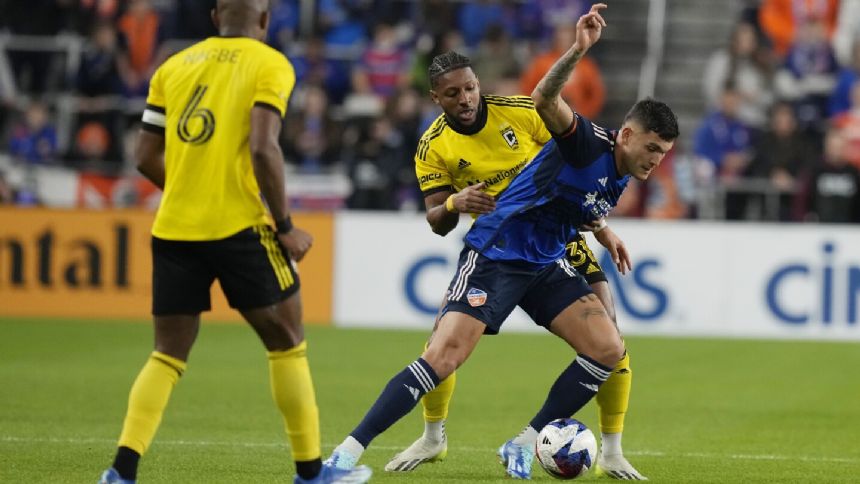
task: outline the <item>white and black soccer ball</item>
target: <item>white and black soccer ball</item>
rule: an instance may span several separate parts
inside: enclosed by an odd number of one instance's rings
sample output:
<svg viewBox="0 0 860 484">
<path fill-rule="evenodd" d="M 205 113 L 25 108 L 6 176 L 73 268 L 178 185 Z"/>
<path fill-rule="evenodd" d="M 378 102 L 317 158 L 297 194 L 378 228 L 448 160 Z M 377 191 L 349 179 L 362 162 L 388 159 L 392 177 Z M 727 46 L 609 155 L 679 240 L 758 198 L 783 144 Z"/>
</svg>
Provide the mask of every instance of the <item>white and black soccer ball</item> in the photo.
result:
<svg viewBox="0 0 860 484">
<path fill-rule="evenodd" d="M 535 451 L 538 461 L 545 471 L 554 477 L 566 480 L 574 479 L 583 475 L 595 464 L 597 456 L 597 444 L 594 434 L 584 424 L 573 418 L 564 418 L 551 421 L 540 432 L 537 439 Z"/>
</svg>

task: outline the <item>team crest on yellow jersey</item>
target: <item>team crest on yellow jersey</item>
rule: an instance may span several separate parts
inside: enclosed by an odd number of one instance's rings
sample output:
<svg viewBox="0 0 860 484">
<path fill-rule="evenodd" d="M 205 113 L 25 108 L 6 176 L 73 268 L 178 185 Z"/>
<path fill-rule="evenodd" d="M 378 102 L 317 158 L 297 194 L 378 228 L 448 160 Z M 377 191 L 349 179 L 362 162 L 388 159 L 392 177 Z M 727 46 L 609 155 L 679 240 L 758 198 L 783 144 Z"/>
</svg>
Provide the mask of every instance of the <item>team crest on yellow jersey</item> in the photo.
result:
<svg viewBox="0 0 860 484">
<path fill-rule="evenodd" d="M 510 148 L 514 150 L 519 149 L 519 142 L 513 129 L 509 124 L 508 126 L 504 127 L 500 132 L 502 136 L 505 140 Z"/>
</svg>

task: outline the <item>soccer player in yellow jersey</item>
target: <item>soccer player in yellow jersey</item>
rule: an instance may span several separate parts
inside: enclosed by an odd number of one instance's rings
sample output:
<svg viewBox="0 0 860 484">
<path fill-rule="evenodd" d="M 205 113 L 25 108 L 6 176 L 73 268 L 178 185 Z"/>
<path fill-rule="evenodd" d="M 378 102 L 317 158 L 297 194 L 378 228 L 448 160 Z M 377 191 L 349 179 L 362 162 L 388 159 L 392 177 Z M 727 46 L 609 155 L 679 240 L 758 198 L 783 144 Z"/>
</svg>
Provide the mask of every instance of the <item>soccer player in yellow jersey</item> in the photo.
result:
<svg viewBox="0 0 860 484">
<path fill-rule="evenodd" d="M 421 137 L 415 157 L 416 172 L 425 200 L 428 221 L 434 232 L 444 236 L 456 227 L 460 213 L 469 213 L 474 217 L 494 210 L 495 198 L 541 149 L 551 136 L 535 109 L 533 100 L 526 96 L 496 96 L 480 94 L 480 85 L 468 58 L 453 51 L 435 57 L 429 69 L 432 99 L 445 111 Z M 597 394 L 602 447 L 598 466 L 611 477 L 639 480 L 645 478 L 622 456 L 621 437 L 632 381 L 629 357 L 627 352 Z M 456 380 L 455 372 L 422 398 L 425 423 L 425 433 L 408 448 L 395 456 L 384 468 L 388 471 L 411 471 L 422 463 L 442 460 L 447 453 L 446 419 Z M 615 308 L 606 276 L 582 236 L 578 234 L 568 245 L 568 260 L 586 279 L 605 307 L 610 318 L 615 321 Z M 598 240 L 610 250 L 612 257 L 623 273 L 630 265 L 629 256 L 623 244 L 602 221 L 591 229 Z"/>
<path fill-rule="evenodd" d="M 306 355 L 298 277 L 292 261 L 299 261 L 311 247 L 311 235 L 292 225 L 285 189 L 282 154 L 277 141 L 296 75 L 286 57 L 262 43 L 269 23 L 268 0 L 219 0 L 212 15 L 220 35 L 195 44 L 168 59 L 153 76 L 135 156 L 140 172 L 165 191 L 152 229 L 153 303 L 155 347 L 131 388 L 127 410 L 113 466 L 102 474 L 100 483 L 134 483 L 139 459 L 150 446 L 174 386 L 182 375 L 200 325 L 200 313 L 210 309 L 210 286 L 217 278 L 231 306 L 238 310 L 259 336 L 268 354 L 271 392 L 284 420 L 296 469 L 295 483 L 367 482 L 371 472 L 364 466 L 350 472 L 322 465 L 317 402 Z M 268 223 L 270 214 L 275 230 Z"/>
</svg>

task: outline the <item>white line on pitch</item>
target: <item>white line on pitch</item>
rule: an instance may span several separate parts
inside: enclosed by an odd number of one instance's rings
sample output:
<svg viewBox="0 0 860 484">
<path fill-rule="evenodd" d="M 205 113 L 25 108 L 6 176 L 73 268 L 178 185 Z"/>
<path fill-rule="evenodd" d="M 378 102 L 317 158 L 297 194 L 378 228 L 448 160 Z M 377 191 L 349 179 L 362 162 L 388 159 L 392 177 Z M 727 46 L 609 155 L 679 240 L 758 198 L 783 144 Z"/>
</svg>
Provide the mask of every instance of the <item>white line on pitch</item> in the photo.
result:
<svg viewBox="0 0 860 484">
<path fill-rule="evenodd" d="M 666 457 L 670 456 L 711 459 L 755 460 L 766 461 L 789 461 L 843 463 L 860 463 L 860 458 L 843 457 L 807 456 L 795 456 L 764 454 L 727 454 L 688 452 L 674 454 L 669 452 L 653 451 L 627 451 L 624 455 L 635 456 Z M 212 446 L 258 448 L 287 448 L 287 443 L 268 442 L 193 441 L 185 440 L 156 440 L 154 445 L 179 446 Z M 84 438 L 70 437 L 69 438 L 1 436 L 0 441 L 12 443 L 41 443 L 64 444 L 113 444 L 117 440 L 105 438 Z M 466 446 L 454 446 L 448 448 L 454 452 L 485 453 L 492 454 L 494 449 Z M 387 450 L 402 450 L 403 447 L 374 445 L 372 449 Z M 333 448 L 338 444 L 322 444 L 327 448 Z"/>
</svg>

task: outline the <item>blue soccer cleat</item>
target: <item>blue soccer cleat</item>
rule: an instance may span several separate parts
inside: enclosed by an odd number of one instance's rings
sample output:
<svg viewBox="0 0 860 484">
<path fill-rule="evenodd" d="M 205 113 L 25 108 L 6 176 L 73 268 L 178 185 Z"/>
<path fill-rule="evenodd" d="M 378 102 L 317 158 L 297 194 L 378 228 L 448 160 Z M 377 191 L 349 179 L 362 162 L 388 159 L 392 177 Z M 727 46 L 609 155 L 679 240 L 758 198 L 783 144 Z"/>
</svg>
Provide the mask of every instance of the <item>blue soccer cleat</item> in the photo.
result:
<svg viewBox="0 0 860 484">
<path fill-rule="evenodd" d="M 97 484 L 135 484 L 135 480 L 127 480 L 122 478 L 119 474 L 113 467 L 103 472 Z"/>
<path fill-rule="evenodd" d="M 347 451 L 334 449 L 335 450 L 329 458 L 324 461 L 324 466 L 329 466 L 341 470 L 350 470 L 355 468 L 358 459 Z"/>
<path fill-rule="evenodd" d="M 350 469 L 340 469 L 328 464 L 324 464 L 319 474 L 314 479 L 304 479 L 299 476 L 294 477 L 294 484 L 362 484 L 368 482 L 372 474 L 371 469 L 364 465 L 358 466 L 354 466 Z"/>
<path fill-rule="evenodd" d="M 530 479 L 531 475 L 531 469 L 535 454 L 534 449 L 530 446 L 523 446 L 516 444 L 509 440 L 499 448 L 497 454 L 501 462 L 506 468 L 506 473 L 511 477 L 515 479 Z"/>
</svg>

